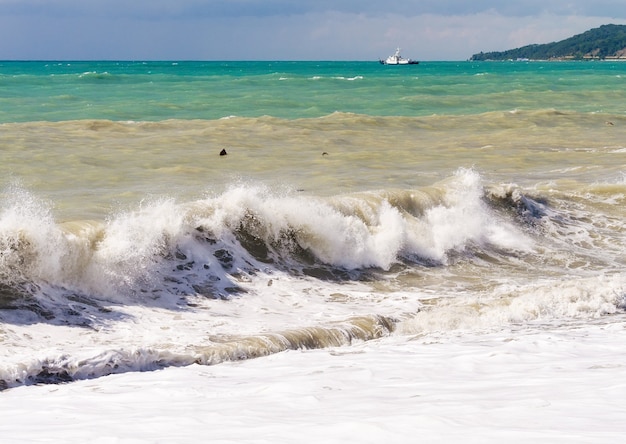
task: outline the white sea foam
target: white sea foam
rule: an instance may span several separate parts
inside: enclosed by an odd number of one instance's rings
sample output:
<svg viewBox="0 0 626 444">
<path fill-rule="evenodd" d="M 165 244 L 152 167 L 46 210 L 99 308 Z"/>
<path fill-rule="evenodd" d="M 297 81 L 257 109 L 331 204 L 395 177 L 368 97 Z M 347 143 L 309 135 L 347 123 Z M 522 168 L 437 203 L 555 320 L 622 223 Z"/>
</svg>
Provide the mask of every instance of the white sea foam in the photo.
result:
<svg viewBox="0 0 626 444">
<path fill-rule="evenodd" d="M 626 274 L 573 279 L 568 281 L 556 280 L 540 280 L 530 283 L 504 283 L 491 290 L 488 295 L 462 295 L 440 299 L 437 304 L 425 306 L 423 310 L 401 323 L 398 329 L 406 334 L 422 334 L 452 330 L 475 331 L 499 330 L 512 325 L 527 325 L 533 323 L 548 324 L 575 319 L 594 319 L 620 312 L 626 301 Z"/>
<path fill-rule="evenodd" d="M 3 285 L 31 282 L 19 288 L 35 298 L 16 307 L 38 311 L 50 319 L 50 326 L 35 334 L 28 326 L 35 319 L 19 310 L 3 318 L 12 323 L 4 328 L 4 364 L 0 376 L 5 385 L 95 377 L 112 373 L 267 355 L 288 348 L 323 346 L 327 338 L 345 335 L 349 330 L 335 328 L 336 322 L 346 322 L 351 316 L 383 316 L 401 336 L 457 331 L 497 331 L 517 324 L 561 322 L 565 319 L 593 319 L 617 313 L 624 306 L 625 276 L 614 272 L 598 277 L 574 273 L 563 282 L 563 272 L 541 275 L 523 272 L 521 265 L 534 266 L 533 252 L 559 255 L 552 245 L 573 240 L 574 229 L 587 226 L 574 217 L 569 221 L 555 209 L 531 200 L 512 185 L 485 194 L 482 177 L 474 171 L 461 169 L 451 177 L 420 191 L 374 192 L 324 198 L 274 190 L 256 185 L 238 184 L 219 194 L 184 203 L 169 199 L 145 200 L 138 209 L 113 213 L 107 221 L 58 225 L 45 204 L 17 187 L 6 194 L 1 218 Z M 401 270 L 417 275 L 422 272 L 412 264 L 416 257 L 434 266 L 428 279 L 443 279 L 440 285 L 421 288 L 393 269 L 403 263 Z M 457 273 L 472 274 L 463 267 L 473 268 L 480 277 L 473 289 L 444 284 Z M 508 276 L 503 282 L 485 266 L 490 260 L 519 269 L 517 275 Z M 528 217 L 553 237 L 541 241 L 525 223 Z M 372 268 L 381 274 L 374 283 L 353 278 Z M 380 329 L 373 324 L 362 331 L 376 338 Z M 171 316 L 183 309 L 184 329 Z M 506 203 L 504 211 L 498 211 L 493 199 Z M 74 325 L 89 326 L 95 330 L 86 334 Z M 566 258 L 552 265 L 554 269 L 571 261 Z"/>
<path fill-rule="evenodd" d="M 158 289 L 175 275 L 183 275 L 174 269 L 186 268 L 191 271 L 177 279 L 186 279 L 187 291 L 210 277 L 223 288 L 232 282 L 219 255 L 227 255 L 231 271 L 245 272 L 246 269 L 266 269 L 267 263 L 259 263 L 258 259 L 277 261 L 278 268 L 302 264 L 298 251 L 310 253 L 317 263 L 352 271 L 371 267 L 387 270 L 403 260 L 422 260 L 447 265 L 451 254 L 462 253 L 469 249 L 491 254 L 526 255 L 536 250 L 536 242 L 513 220 L 496 212 L 485 202 L 482 178 L 472 170 L 460 170 L 456 175 L 430 189 L 433 196 L 425 198 L 418 193 L 404 192 L 399 196 L 390 196 L 386 192 L 341 196 L 331 200 L 291 193 L 277 193 L 261 186 L 237 185 L 218 195 L 183 204 L 171 199 L 146 201 L 136 210 L 112 214 L 108 221 L 76 224 L 72 229 L 57 224 L 46 205 L 24 191 L 11 191 L 13 198 L 5 200 L 0 232 L 3 236 L 2 272 L 10 280 L 12 272 L 20 275 L 13 281 L 26 280 L 76 291 L 86 295 L 120 301 L 129 295 Z M 542 209 L 545 214 L 555 214 L 555 223 L 544 225 L 553 232 L 552 242 L 570 241 L 576 232 L 583 246 L 591 240 L 591 227 L 582 232 L 580 222 L 569 227 L 559 219 L 558 214 Z M 247 251 L 241 236 L 258 241 L 270 257 L 254 258 L 254 251 Z M 524 196 L 514 197 L 525 205 L 540 205 L 526 202 Z"/>
<path fill-rule="evenodd" d="M 622 316 L 611 323 L 573 325 L 566 328 L 520 328 L 492 334 L 425 337 L 408 341 L 389 338 L 378 342 L 326 350 L 288 352 L 257 360 L 210 367 L 193 366 L 146 373 L 130 373 L 63 385 L 23 387 L 2 393 L 3 441 L 12 442 L 61 441 L 71 443 L 119 441 L 138 442 L 196 442 L 208 439 L 213 442 L 266 442 L 281 443 L 304 442 L 406 442 L 408 432 L 427 442 L 526 443 L 530 440 L 575 443 L 601 442 L 612 444 L 622 443 L 625 387 L 622 381 L 626 324 Z"/>
<path fill-rule="evenodd" d="M 13 187 L 6 191 L 0 215 L 0 248 L 2 252 L 0 256 L 0 277 L 9 282 L 18 282 L 22 279 L 31 279 L 54 280 L 59 278 L 68 262 L 66 257 L 69 241 L 56 225 L 49 207 L 21 188 Z"/>
<path fill-rule="evenodd" d="M 339 76 L 337 77 L 333 77 L 334 79 L 339 80 L 346 80 L 350 81 L 361 80 L 365 77 L 361 76 L 359 76 L 349 77 Z"/>
<path fill-rule="evenodd" d="M 422 226 L 410 235 L 411 250 L 428 258 L 446 263 L 448 251 L 459 249 L 463 249 L 473 242 L 483 246 L 493 245 L 499 248 L 521 251 L 530 251 L 532 247 L 532 241 L 511 224 L 495 217 L 482 200 L 483 194 L 483 186 L 481 178 L 476 172 L 469 170 L 460 170 L 447 185 L 446 204 L 427 209 L 424 220 L 418 223 Z"/>
</svg>

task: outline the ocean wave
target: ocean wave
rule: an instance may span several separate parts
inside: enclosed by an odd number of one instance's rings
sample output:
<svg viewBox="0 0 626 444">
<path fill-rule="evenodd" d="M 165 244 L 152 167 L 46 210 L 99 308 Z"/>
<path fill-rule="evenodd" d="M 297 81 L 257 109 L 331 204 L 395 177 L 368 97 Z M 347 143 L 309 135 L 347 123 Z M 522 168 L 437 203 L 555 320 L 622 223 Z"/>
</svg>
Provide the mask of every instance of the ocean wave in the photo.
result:
<svg viewBox="0 0 626 444">
<path fill-rule="evenodd" d="M 279 194 L 261 186 L 235 185 L 221 194 L 192 202 L 179 203 L 170 198 L 144 202 L 138 210 L 112 215 L 109 220 L 96 223 L 89 221 L 60 225 L 53 218 L 51 209 L 24 190 L 11 190 L 0 215 L 0 282 L 13 287 L 27 282 L 54 286 L 105 299 L 118 299 L 120 294 L 150 291 L 166 282 L 180 280 L 180 271 L 195 275 L 196 282 L 186 279 L 190 293 L 202 288 L 220 298 L 237 291 L 231 273 L 250 272 L 268 266 L 280 268 L 326 267 L 341 270 L 377 269 L 387 270 L 400 261 L 426 262 L 446 265 L 451 252 L 464 250 L 470 246 L 483 249 L 501 249 L 513 251 L 530 251 L 533 242 L 515 224 L 498 216 L 484 203 L 482 181 L 477 172 L 461 170 L 448 180 L 420 190 L 381 191 L 325 198 L 295 194 Z"/>
<path fill-rule="evenodd" d="M 114 80 L 119 77 L 106 71 L 102 72 L 92 71 L 87 71 L 89 72 L 84 72 L 78 75 L 79 79 L 100 81 L 105 80 Z"/>
<path fill-rule="evenodd" d="M 266 333 L 244 337 L 214 338 L 210 343 L 186 346 L 184 350 L 146 348 L 128 349 L 118 349 L 103 351 L 95 356 L 83 357 L 64 355 L 24 362 L 9 368 L 0 368 L 0 391 L 16 386 L 47 383 L 61 383 L 84 379 L 90 379 L 118 373 L 134 371 L 146 371 L 175 366 L 184 366 L 194 364 L 213 365 L 228 361 L 237 361 L 265 356 L 289 350 L 315 349 L 344 346 L 357 342 L 367 341 L 389 335 L 394 331 L 396 321 L 390 318 L 373 315 L 354 318 L 327 326 L 305 327 L 273 333 Z"/>
<path fill-rule="evenodd" d="M 258 272 L 281 271 L 297 276 L 336 281 L 364 279 L 371 271 L 392 275 L 401 267 L 451 267 L 460 262 L 516 263 L 523 260 L 532 268 L 541 254 L 545 269 L 615 267 L 621 251 L 613 239 L 616 220 L 591 219 L 582 211 L 559 208 L 559 203 L 539 194 L 533 195 L 512 184 L 485 186 L 482 176 L 473 170 L 461 169 L 445 180 L 413 190 L 391 189 L 323 197 L 296 192 L 279 192 L 260 185 L 234 184 L 223 192 L 187 203 L 168 198 L 145 200 L 138 209 L 116 213 L 102 221 L 81 220 L 59 223 L 54 219 L 52 207 L 18 186 L 6 191 L 0 209 L 0 307 L 25 308 L 46 317 L 54 317 L 54 306 L 66 307 L 67 297 L 93 301 L 99 311 L 101 300 L 124 304 L 144 304 L 156 298 L 176 304 L 180 297 L 193 296 L 222 299 L 240 296 L 251 290 L 249 283 Z"/>
<path fill-rule="evenodd" d="M 578 320 L 597 319 L 622 312 L 626 306 L 626 276 L 622 273 L 609 276 L 574 278 L 567 280 L 539 279 L 531 284 L 510 282 L 495 289 L 489 297 L 441 298 L 426 305 L 417 313 L 403 320 L 398 326 L 398 331 L 403 334 L 428 334 L 436 332 L 465 331 L 486 331 L 514 325 L 536 325 Z"/>
<path fill-rule="evenodd" d="M 361 80 L 365 77 L 358 75 L 353 77 L 337 76 L 333 77 L 333 79 L 340 80 L 345 80 L 350 81 Z"/>
<path fill-rule="evenodd" d="M 112 214 L 105 220 L 79 220 L 57 223 L 50 205 L 17 185 L 5 190 L 0 205 L 0 317 L 6 350 L 29 348 L 28 358 L 16 355 L 0 368 L 0 390 L 26 384 L 66 382 L 131 371 L 142 371 L 197 363 L 206 365 L 264 356 L 286 350 L 342 346 L 392 335 L 454 335 L 461 331 L 497 330 L 514 326 L 604 318 L 626 308 L 626 280 L 618 262 L 624 250 L 615 241 L 616 220 L 603 221 L 598 214 L 593 221 L 571 193 L 530 191 L 513 184 L 488 184 L 476 170 L 460 169 L 448 178 L 416 189 L 388 189 L 323 197 L 241 183 L 193 201 L 179 202 L 170 198 L 147 199 L 136 209 Z M 24 342 L 29 326 L 43 322 L 59 333 L 50 348 L 36 335 Z M 88 331 L 95 344 L 82 350 L 76 337 Z"/>
</svg>

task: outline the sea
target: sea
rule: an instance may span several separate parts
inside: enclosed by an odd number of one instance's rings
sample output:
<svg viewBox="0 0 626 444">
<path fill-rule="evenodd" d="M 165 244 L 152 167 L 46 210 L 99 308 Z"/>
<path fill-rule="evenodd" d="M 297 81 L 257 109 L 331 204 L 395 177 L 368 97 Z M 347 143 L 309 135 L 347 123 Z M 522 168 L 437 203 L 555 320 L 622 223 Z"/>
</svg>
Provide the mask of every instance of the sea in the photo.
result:
<svg viewBox="0 0 626 444">
<path fill-rule="evenodd" d="M 407 66 L 384 66 L 375 60 L 359 62 L 211 61 L 2 61 L 0 69 L 0 434 L 6 442 L 406 442 L 406 436 L 420 436 L 423 442 L 621 442 L 625 432 L 626 298 L 626 63 L 615 61 L 424 62 Z"/>
</svg>

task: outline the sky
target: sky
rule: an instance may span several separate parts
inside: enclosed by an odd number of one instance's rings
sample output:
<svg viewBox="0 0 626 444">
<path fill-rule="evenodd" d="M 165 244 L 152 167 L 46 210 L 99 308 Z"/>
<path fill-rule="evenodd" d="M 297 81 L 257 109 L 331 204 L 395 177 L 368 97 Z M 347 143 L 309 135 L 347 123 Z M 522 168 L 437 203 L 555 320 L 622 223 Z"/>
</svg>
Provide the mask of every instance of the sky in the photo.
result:
<svg viewBox="0 0 626 444">
<path fill-rule="evenodd" d="M 386 57 L 400 47 L 403 56 L 421 60 L 465 60 L 475 53 L 510 49 L 534 43 L 547 43 L 564 39 L 604 24 L 626 24 L 626 0 L 292 0 L 0 0 L 0 60 L 375 60 Z"/>
</svg>

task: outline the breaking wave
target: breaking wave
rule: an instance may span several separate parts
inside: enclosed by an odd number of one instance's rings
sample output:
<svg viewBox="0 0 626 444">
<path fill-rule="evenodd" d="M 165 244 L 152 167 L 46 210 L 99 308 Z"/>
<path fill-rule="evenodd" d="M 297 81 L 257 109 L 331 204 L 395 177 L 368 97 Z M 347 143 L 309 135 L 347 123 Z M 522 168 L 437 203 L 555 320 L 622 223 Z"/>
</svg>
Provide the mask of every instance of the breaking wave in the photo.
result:
<svg viewBox="0 0 626 444">
<path fill-rule="evenodd" d="M 364 316 L 351 319 L 335 325 L 301 328 L 274 333 L 268 333 L 244 337 L 234 337 L 211 343 L 184 347 L 186 350 L 178 350 L 147 348 L 108 350 L 87 358 L 65 355 L 28 362 L 0 372 L 0 391 L 14 386 L 47 383 L 60 383 L 100 377 L 112 374 L 133 371 L 146 371 L 175 366 L 184 366 L 194 364 L 213 365 L 228 361 L 236 361 L 266 356 L 288 350 L 313 349 L 350 345 L 355 342 L 366 341 L 389 335 L 395 328 L 395 320 L 380 316 Z"/>
<path fill-rule="evenodd" d="M 531 194 L 512 184 L 485 185 L 478 172 L 462 169 L 443 181 L 415 190 L 382 190 L 328 197 L 312 196 L 297 192 L 279 192 L 258 185 L 236 184 L 222 193 L 185 203 L 166 198 L 146 201 L 134 210 L 112 214 L 107 220 L 56 222 L 52 207 L 18 186 L 6 190 L 0 209 L 0 307 L 4 321 L 25 325 L 45 320 L 52 325 L 91 328 L 104 336 L 93 355 L 79 356 L 76 351 L 17 363 L 0 371 L 0 390 L 23 384 L 64 382 L 129 371 L 139 371 L 197 363 L 206 364 L 264 356 L 286 350 L 331 347 L 379 338 L 397 332 L 408 335 L 468 329 L 501 328 L 506 325 L 580 318 L 588 319 L 616 313 L 626 306 L 625 281 L 620 266 L 624 246 L 615 241 L 615 221 L 589 218 L 582 209 L 559 203 L 560 195 Z M 106 332 L 112 324 L 124 319 L 126 306 L 166 308 L 189 314 L 199 301 L 243 300 L 249 292 L 273 298 L 295 293 L 274 317 L 273 327 L 254 325 L 242 330 L 237 322 L 248 322 L 270 309 L 266 299 L 255 302 L 262 309 L 237 317 L 215 332 L 211 330 L 223 323 L 209 306 L 200 306 L 194 328 L 211 334 L 179 339 L 177 344 L 154 342 L 151 335 L 114 347 Z M 311 325 L 301 319 L 289 328 L 276 327 L 296 310 L 304 318 L 312 311 L 329 309 L 334 315 L 321 317 Z M 365 295 L 365 286 L 345 290 L 345 283 L 356 284 L 370 280 L 377 297 Z M 285 280 L 280 291 L 267 289 L 278 274 Z M 400 282 L 392 289 L 385 289 L 386 278 Z M 6 316 L 8 309 L 17 310 L 23 318 Z M 155 314 L 167 331 L 168 319 Z M 524 269 L 532 270 L 529 282 L 524 277 Z M 332 311 L 334 303 L 347 307 Z M 500 270 L 507 276 L 499 283 Z M 427 280 L 436 282 L 429 290 Z M 348 319 L 348 312 L 360 314 Z M 315 292 L 315 301 L 306 298 Z"/>
<path fill-rule="evenodd" d="M 486 201 L 481 178 L 475 171 L 462 170 L 446 181 L 418 190 L 387 190 L 323 198 L 292 193 L 276 193 L 262 186 L 236 185 L 221 194 L 181 204 L 170 198 L 145 202 L 136 210 L 113 215 L 106 221 L 76 221 L 59 224 L 55 222 L 52 209 L 22 189 L 10 189 L 0 209 L 0 284 L 5 288 L 13 288 L 19 294 L 55 289 L 66 293 L 119 302 L 144 294 L 164 290 L 179 294 L 202 294 L 213 297 L 228 297 L 241 291 L 234 277 L 269 267 L 303 273 L 316 269 L 324 276 L 339 278 L 370 269 L 389 270 L 395 263 L 447 265 L 452 254 L 469 249 L 528 252 L 533 249 L 533 241 L 513 218 L 500 216 Z M 528 211 L 539 211 L 528 206 Z"/>
</svg>

